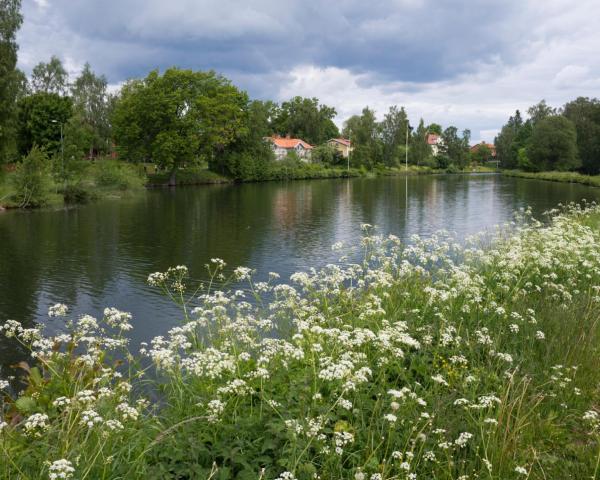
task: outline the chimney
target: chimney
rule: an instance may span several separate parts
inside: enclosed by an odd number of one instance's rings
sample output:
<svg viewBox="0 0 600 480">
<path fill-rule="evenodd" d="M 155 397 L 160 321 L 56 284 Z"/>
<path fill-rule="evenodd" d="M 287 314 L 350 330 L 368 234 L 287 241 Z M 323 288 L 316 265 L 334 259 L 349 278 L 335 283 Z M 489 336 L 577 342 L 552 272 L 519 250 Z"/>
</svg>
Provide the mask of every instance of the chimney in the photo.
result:
<svg viewBox="0 0 600 480">
<path fill-rule="evenodd" d="M 287 133 L 286 136 L 287 139 L 290 139 L 291 137 L 290 133 Z"/>
</svg>

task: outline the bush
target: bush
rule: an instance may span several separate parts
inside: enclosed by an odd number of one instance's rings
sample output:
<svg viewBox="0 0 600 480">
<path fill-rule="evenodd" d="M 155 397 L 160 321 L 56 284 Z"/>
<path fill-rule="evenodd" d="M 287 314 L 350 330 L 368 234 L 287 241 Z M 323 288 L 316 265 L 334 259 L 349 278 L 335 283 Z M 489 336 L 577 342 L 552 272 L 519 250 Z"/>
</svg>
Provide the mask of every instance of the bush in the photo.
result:
<svg viewBox="0 0 600 480">
<path fill-rule="evenodd" d="M 92 197 L 89 190 L 85 189 L 81 184 L 67 184 L 61 191 L 65 203 L 70 204 L 81 204 L 88 203 Z"/>
<path fill-rule="evenodd" d="M 115 160 L 103 159 L 97 161 L 95 165 L 94 179 L 97 186 L 102 187 L 110 187 L 117 188 L 121 190 L 127 190 L 143 186 L 143 178 L 135 165 L 122 162 Z"/>
<path fill-rule="evenodd" d="M 44 205 L 48 202 L 48 198 L 52 184 L 48 158 L 45 152 L 35 145 L 28 154 L 17 167 L 15 173 L 12 177 L 12 184 L 15 191 L 13 195 L 12 200 L 21 208 L 39 207 Z"/>
</svg>

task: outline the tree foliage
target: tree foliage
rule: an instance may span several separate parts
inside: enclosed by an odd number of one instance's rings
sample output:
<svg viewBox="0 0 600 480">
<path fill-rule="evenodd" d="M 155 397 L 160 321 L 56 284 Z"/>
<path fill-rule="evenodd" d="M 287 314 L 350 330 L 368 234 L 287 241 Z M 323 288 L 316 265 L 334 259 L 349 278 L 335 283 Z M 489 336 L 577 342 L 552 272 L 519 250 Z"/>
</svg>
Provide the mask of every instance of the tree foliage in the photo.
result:
<svg viewBox="0 0 600 480">
<path fill-rule="evenodd" d="M 36 146 L 34 146 L 18 165 L 15 173 L 11 178 L 15 192 L 13 200 L 21 208 L 36 207 L 44 205 L 47 201 L 51 184 L 50 167 L 45 151 Z"/>
<path fill-rule="evenodd" d="M 412 164 L 421 165 L 426 165 L 432 157 L 432 152 L 431 147 L 427 144 L 428 127 L 425 127 L 423 119 L 420 119 L 419 125 L 413 133 L 410 143 L 409 159 Z"/>
<path fill-rule="evenodd" d="M 581 165 L 577 154 L 577 135 L 575 125 L 572 121 L 562 116 L 555 115 L 546 117 L 538 121 L 533 131 L 526 153 L 527 158 L 535 170 L 541 171 L 554 170 L 562 171 L 575 169 Z"/>
<path fill-rule="evenodd" d="M 449 159 L 449 161 L 457 167 L 462 169 L 468 165 L 470 158 L 469 152 L 470 132 L 469 130 L 464 130 L 461 136 L 458 135 L 458 130 L 455 126 L 450 126 L 443 131 L 442 138 L 443 141 L 441 149 L 441 153 Z"/>
<path fill-rule="evenodd" d="M 574 123 L 577 133 L 577 143 L 578 151 L 581 162 L 581 169 L 585 174 L 600 174 L 600 101 L 594 98 L 592 99 L 580 97 L 575 100 L 566 104 L 563 112 L 564 116 Z"/>
<path fill-rule="evenodd" d="M 124 86 L 113 116 L 114 136 L 123 157 L 131 161 L 155 161 L 162 167 L 174 171 L 185 162 L 194 162 L 201 159 L 210 160 L 212 156 L 222 150 L 246 132 L 248 128 L 246 121 L 247 95 L 241 92 L 226 79 L 212 72 L 199 72 L 170 68 L 160 75 L 158 71 L 151 72 L 144 80 L 132 80 Z"/>
<path fill-rule="evenodd" d="M 92 71 L 89 63 L 86 63 L 79 77 L 76 79 L 71 87 L 71 94 L 74 106 L 74 111 L 83 129 L 91 133 L 89 136 L 87 147 L 91 156 L 94 150 L 108 151 L 111 133 L 109 119 L 110 99 L 107 90 L 107 79 L 103 76 L 98 76 Z"/>
<path fill-rule="evenodd" d="M 320 104 L 318 98 L 305 98 L 297 96 L 283 103 L 277 110 L 272 122 L 273 126 L 273 131 L 281 135 L 290 135 L 294 137 L 300 138 L 311 144 L 318 144 L 326 142 L 329 139 L 339 136 L 339 131 L 333 120 L 336 114 L 336 110 L 326 105 Z"/>
<path fill-rule="evenodd" d="M 53 55 L 49 62 L 39 62 L 33 69 L 31 79 L 31 85 L 33 93 L 52 93 L 62 95 L 66 94 L 68 86 L 68 75 L 62 64 L 61 60 L 57 56 Z"/>
<path fill-rule="evenodd" d="M 480 143 L 471 153 L 471 160 L 479 164 L 482 164 L 488 161 L 492 158 L 492 151 L 490 147 L 484 143 Z"/>
<path fill-rule="evenodd" d="M 63 128 L 72 116 L 72 103 L 70 98 L 61 96 L 55 93 L 39 92 L 21 99 L 18 103 L 18 134 L 17 138 L 20 154 L 26 154 L 36 145 L 43 148 L 50 154 L 58 152 L 61 146 L 61 124 Z"/>
<path fill-rule="evenodd" d="M 409 123 L 404 107 L 398 109 L 398 106 L 391 106 L 380 125 L 381 138 L 382 142 L 382 153 L 383 163 L 387 166 L 397 166 L 403 160 L 406 153 L 406 145 L 408 137 Z"/>
<path fill-rule="evenodd" d="M 380 135 L 381 128 L 376 119 L 375 112 L 366 106 L 362 111 L 361 115 L 354 115 L 345 122 L 343 136 L 351 139 L 353 147 L 351 158 L 351 164 L 357 167 L 372 168 L 376 165 L 382 162 L 383 148 Z"/>
<path fill-rule="evenodd" d="M 16 69 L 18 47 L 16 41 L 16 34 L 22 23 L 22 16 L 20 12 L 21 0 L 0 0 L 0 164 L 15 154 L 15 132 L 16 100 L 18 96 L 20 81 L 22 77 Z"/>
</svg>

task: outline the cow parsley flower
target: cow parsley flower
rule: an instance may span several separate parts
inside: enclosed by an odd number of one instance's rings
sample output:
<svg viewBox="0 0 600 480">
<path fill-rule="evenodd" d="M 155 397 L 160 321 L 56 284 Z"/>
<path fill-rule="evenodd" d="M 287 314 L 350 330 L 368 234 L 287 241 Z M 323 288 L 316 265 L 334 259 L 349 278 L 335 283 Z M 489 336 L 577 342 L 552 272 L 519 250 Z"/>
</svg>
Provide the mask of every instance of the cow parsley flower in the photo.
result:
<svg viewBox="0 0 600 480">
<path fill-rule="evenodd" d="M 71 462 L 65 459 L 55 460 L 50 466 L 49 469 L 49 480 L 67 480 L 73 478 L 73 473 L 75 472 L 75 468 L 73 467 Z"/>
</svg>

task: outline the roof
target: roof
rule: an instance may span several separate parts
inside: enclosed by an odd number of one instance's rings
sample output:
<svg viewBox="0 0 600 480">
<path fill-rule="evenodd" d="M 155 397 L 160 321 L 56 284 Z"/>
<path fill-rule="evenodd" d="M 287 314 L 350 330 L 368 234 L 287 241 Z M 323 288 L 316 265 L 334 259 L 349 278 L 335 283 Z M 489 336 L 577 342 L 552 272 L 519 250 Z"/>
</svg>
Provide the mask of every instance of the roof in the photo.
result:
<svg viewBox="0 0 600 480">
<path fill-rule="evenodd" d="M 436 134 L 430 134 L 427 134 L 427 144 L 430 145 L 434 145 L 438 144 L 440 139 L 440 135 Z"/>
<path fill-rule="evenodd" d="M 275 145 L 280 148 L 287 149 L 292 149 L 296 148 L 299 143 L 303 148 L 308 149 L 313 149 L 312 145 L 309 144 L 301 139 L 292 138 L 272 137 L 267 137 L 267 140 L 271 141 Z"/>
<path fill-rule="evenodd" d="M 494 151 L 495 149 L 495 145 L 484 142 L 481 142 L 481 143 L 471 146 L 470 149 L 472 151 L 476 151 L 478 150 L 480 146 L 484 145 L 488 147 L 491 151 Z"/>
<path fill-rule="evenodd" d="M 328 141 L 329 142 L 336 142 L 349 147 L 351 146 L 351 141 L 347 139 L 341 138 L 333 138 Z"/>
</svg>

